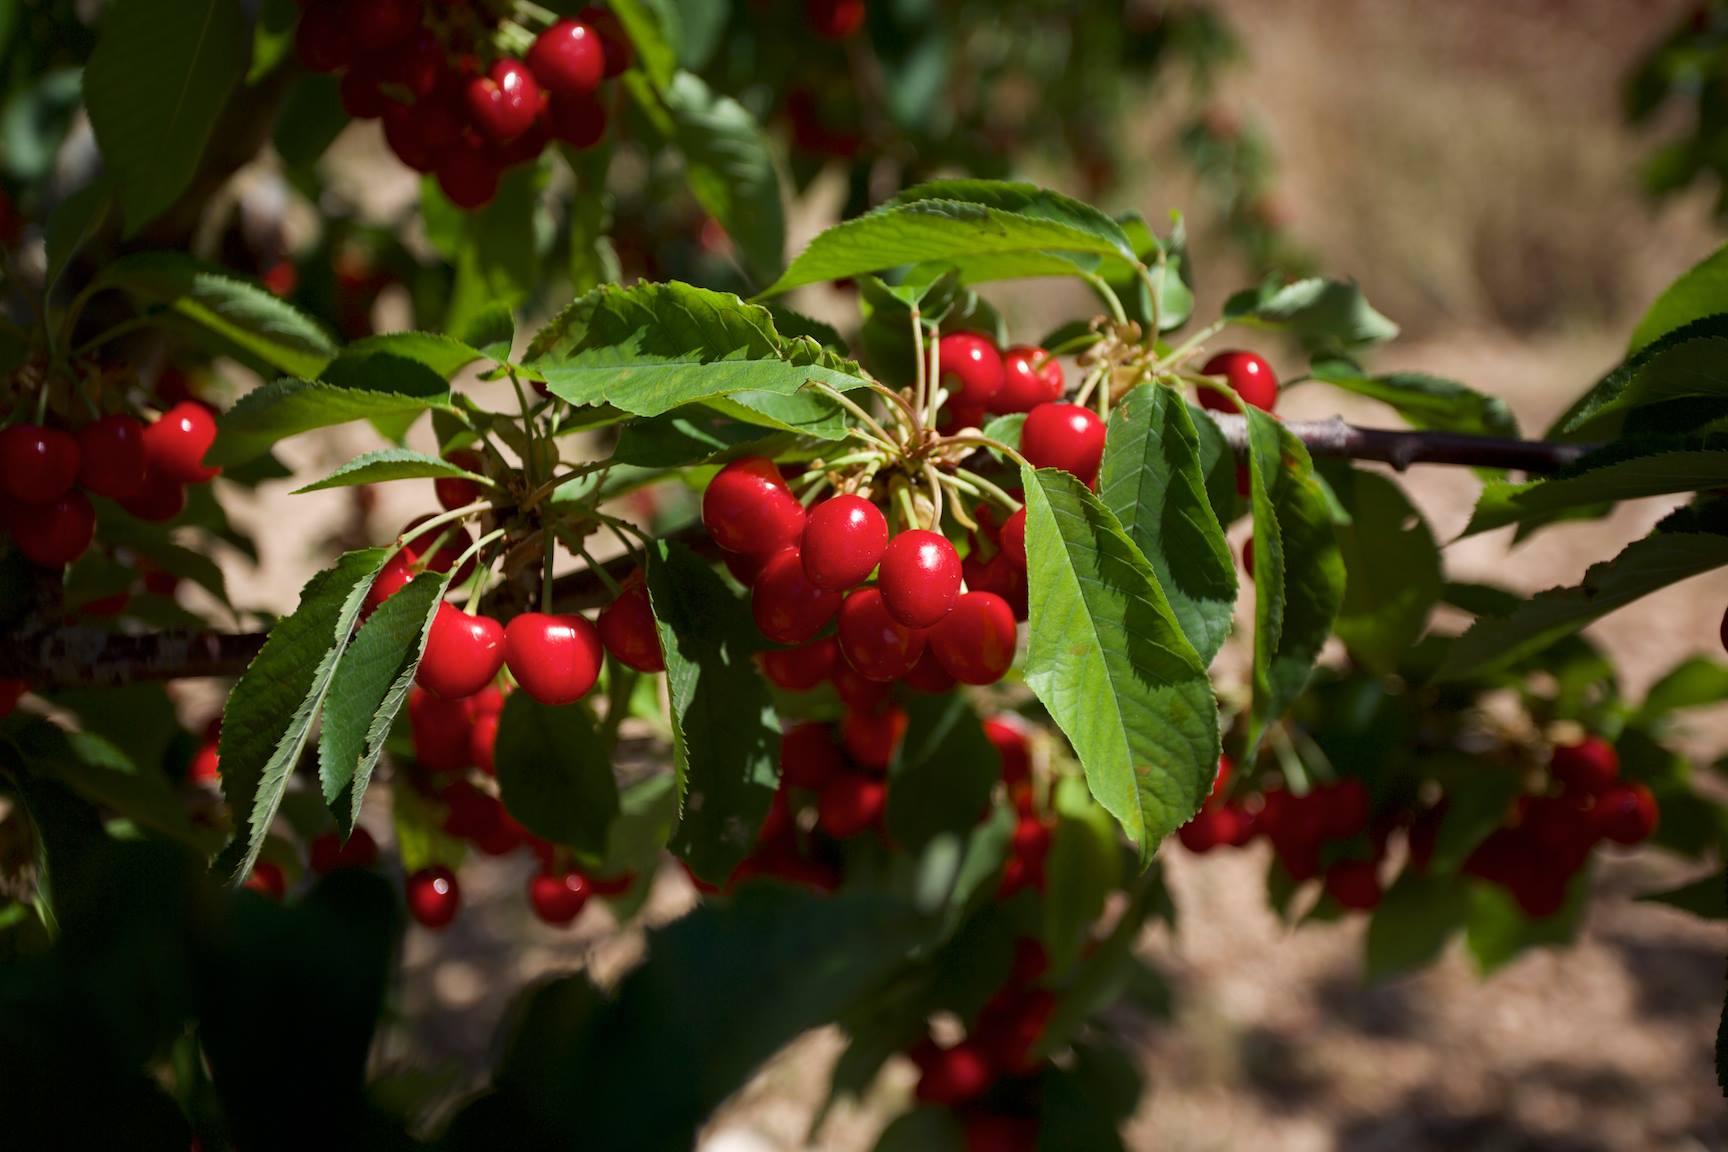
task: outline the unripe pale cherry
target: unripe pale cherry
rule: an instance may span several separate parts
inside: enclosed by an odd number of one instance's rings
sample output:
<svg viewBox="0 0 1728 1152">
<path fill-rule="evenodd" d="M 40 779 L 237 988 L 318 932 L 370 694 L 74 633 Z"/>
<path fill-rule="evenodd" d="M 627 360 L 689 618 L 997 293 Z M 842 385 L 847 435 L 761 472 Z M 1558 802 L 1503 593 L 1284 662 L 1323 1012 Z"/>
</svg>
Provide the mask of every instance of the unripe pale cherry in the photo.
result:
<svg viewBox="0 0 1728 1152">
<path fill-rule="evenodd" d="M 448 867 L 433 865 L 422 869 L 408 876 L 406 882 L 406 899 L 411 916 L 424 927 L 435 930 L 445 928 L 454 920 L 460 905 L 460 889 L 455 875 Z"/>
<path fill-rule="evenodd" d="M 0 431 L 0 494 L 24 504 L 50 504 L 68 493 L 78 478 L 81 460 L 78 441 L 70 434 L 56 428 L 18 423 Z"/>
<path fill-rule="evenodd" d="M 1244 351 L 1226 351 L 1213 356 L 1202 367 L 1202 375 L 1223 377 L 1248 406 L 1269 412 L 1275 407 L 1278 391 L 1277 377 L 1267 360 L 1253 353 Z M 1200 388 L 1197 400 L 1202 407 L 1217 412 L 1234 413 L 1236 408 L 1224 395 L 1210 388 Z"/>
<path fill-rule="evenodd" d="M 1003 598 L 991 592 L 962 593 L 951 612 L 930 630 L 929 645 L 938 662 L 956 681 L 971 685 L 988 685 L 1000 681 L 1012 664 L 1017 638 L 1017 629 L 1013 610 Z"/>
<path fill-rule="evenodd" d="M 147 465 L 143 422 L 128 414 L 111 414 L 80 428 L 77 437 L 79 452 L 78 482 L 89 492 L 116 500 L 138 489 L 144 482 Z"/>
<path fill-rule="evenodd" d="M 32 562 L 45 568 L 61 568 L 80 558 L 90 546 L 95 532 L 95 512 L 88 499 L 81 491 L 70 490 L 48 504 L 20 504 L 10 510 L 10 530 L 19 550 Z"/>
<path fill-rule="evenodd" d="M 542 95 L 540 86 L 526 65 L 518 60 L 503 57 L 494 63 L 488 75 L 470 80 L 464 91 L 469 120 L 482 137 L 494 144 L 508 144 L 528 131 L 541 112 Z"/>
<path fill-rule="evenodd" d="M 639 672 L 654 673 L 665 671 L 664 655 L 647 591 L 641 577 L 637 575 L 626 581 L 618 596 L 601 611 L 596 621 L 597 630 L 607 651 L 622 663 Z"/>
<path fill-rule="evenodd" d="M 1041 348 L 1020 345 L 1003 352 L 1004 383 L 988 406 L 989 411 L 1001 414 L 1030 411 L 1038 405 L 1058 401 L 1063 394 L 1065 383 L 1062 365 Z"/>
<path fill-rule="evenodd" d="M 923 654 L 927 637 L 923 629 L 909 627 L 894 619 L 879 588 L 869 587 L 853 590 L 838 609 L 837 638 L 839 651 L 851 668 L 867 679 L 880 682 L 890 682 L 910 672 Z"/>
<path fill-rule="evenodd" d="M 603 645 L 596 627 L 580 614 L 558 615 L 534 612 L 515 617 L 504 630 L 504 662 L 522 689 L 541 703 L 557 707 L 579 700 L 593 688 L 603 662 Z"/>
<path fill-rule="evenodd" d="M 205 466 L 202 460 L 213 444 L 217 434 L 216 420 L 210 409 L 198 401 L 183 401 L 172 406 L 156 421 L 144 429 L 143 436 L 146 458 L 150 467 L 175 480 L 188 484 L 206 482 L 219 473 L 219 468 Z"/>
<path fill-rule="evenodd" d="M 571 924 L 578 917 L 591 895 L 590 887 L 582 874 L 574 871 L 554 872 L 537 873 L 530 881 L 529 889 L 530 904 L 537 918 L 549 925 L 562 927 Z"/>
<path fill-rule="evenodd" d="M 940 384 L 949 391 L 949 403 L 958 405 L 965 410 L 981 410 L 997 396 L 1004 384 L 1005 370 L 1002 355 L 988 339 L 976 333 L 958 332 L 942 336 L 938 345 Z"/>
<path fill-rule="evenodd" d="M 703 496 L 702 513 L 704 526 L 717 545 L 726 551 L 767 558 L 783 549 L 799 545 L 806 523 L 805 510 L 793 496 L 773 462 L 757 456 L 730 462 L 713 478 Z"/>
<path fill-rule="evenodd" d="M 464 698 L 480 690 L 495 678 L 505 660 L 505 629 L 495 620 L 487 617 L 470 615 L 446 601 L 440 603 L 429 631 L 427 643 L 416 676 L 416 682 L 433 694 L 449 701 Z"/>
<path fill-rule="evenodd" d="M 797 549 L 788 547 L 766 564 L 752 588 L 751 605 L 756 626 L 763 635 L 780 644 L 802 644 L 811 640 L 834 616 L 841 605 L 842 592 L 820 589 L 810 582 Z"/>
<path fill-rule="evenodd" d="M 962 577 L 961 562 L 952 544 L 941 534 L 927 530 L 915 529 L 901 533 L 890 540 L 880 563 L 879 586 L 888 613 L 900 623 L 912 628 L 928 628 L 948 614 L 959 594 Z"/>
<path fill-rule="evenodd" d="M 886 518 L 877 506 L 857 495 L 841 493 L 810 508 L 803 535 L 801 552 L 804 569 L 812 584 L 826 590 L 843 591 L 862 583 L 877 566 L 889 542 L 890 533 Z"/>
<path fill-rule="evenodd" d="M 1038 406 L 1028 414 L 1021 435 L 1021 453 L 1036 468 L 1055 468 L 1070 472 L 1090 487 L 1095 482 L 1105 445 L 1107 428 L 1103 420 L 1092 410 L 1079 405 L 1050 403 Z"/>
<path fill-rule="evenodd" d="M 588 95 L 596 89 L 605 75 L 605 56 L 601 39 L 596 31 L 579 20 L 559 20 L 538 36 L 526 56 L 526 64 L 542 88 L 552 95 Z"/>
</svg>

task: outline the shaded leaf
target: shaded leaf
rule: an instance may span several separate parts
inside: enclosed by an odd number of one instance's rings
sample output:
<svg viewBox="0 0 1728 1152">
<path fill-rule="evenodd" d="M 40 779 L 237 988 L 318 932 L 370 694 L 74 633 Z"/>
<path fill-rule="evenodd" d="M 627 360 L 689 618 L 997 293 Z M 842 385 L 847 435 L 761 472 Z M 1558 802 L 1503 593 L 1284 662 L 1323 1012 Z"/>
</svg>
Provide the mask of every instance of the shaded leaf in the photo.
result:
<svg viewBox="0 0 1728 1152">
<path fill-rule="evenodd" d="M 1641 319 L 1630 341 L 1628 355 L 1635 353 L 1674 331 L 1707 317 L 1728 312 L 1728 246 L 1724 246 L 1691 268 L 1666 288 Z"/>
<path fill-rule="evenodd" d="M 699 205 L 722 226 L 741 252 L 745 266 L 764 282 L 778 274 L 784 263 L 785 225 L 779 181 L 767 136 L 748 110 L 732 98 L 713 92 L 701 78 L 680 70 L 664 92 L 664 101 L 676 127 L 674 138 L 683 158 L 687 180 Z"/>
<path fill-rule="evenodd" d="M 1314 378 L 1353 393 L 1377 400 L 1390 406 L 1413 427 L 1479 435 L 1518 436 L 1517 420 L 1503 400 L 1474 390 L 1462 384 L 1422 373 L 1408 372 L 1369 374 L 1342 357 L 1316 361 L 1310 372 Z"/>
<path fill-rule="evenodd" d="M 237 404 L 219 417 L 217 440 L 205 458 L 211 463 L 223 465 L 248 460 L 266 452 L 280 440 L 311 430 L 360 420 L 419 414 L 429 410 L 450 410 L 449 389 L 429 373 L 425 379 L 390 381 L 414 390 L 377 390 L 296 379 L 282 379 L 245 394 Z"/>
<path fill-rule="evenodd" d="M 405 449 L 393 448 L 366 453 L 348 462 L 323 479 L 295 490 L 294 494 L 405 479 L 429 479 L 452 478 L 466 479 L 483 485 L 489 483 L 485 478 L 442 459 Z"/>
<path fill-rule="evenodd" d="M 958 693 L 934 695 L 916 693 L 905 700 L 908 728 L 889 770 L 887 826 L 894 841 L 916 852 L 941 833 L 969 831 L 987 805 L 1000 772 L 1000 760 L 969 702 Z"/>
<path fill-rule="evenodd" d="M 1399 485 L 1384 476 L 1355 467 L 1327 472 L 1333 489 L 1351 516 L 1351 523 L 1336 529 L 1346 575 L 1345 594 L 1334 628 L 1353 656 L 1368 669 L 1390 675 L 1424 632 L 1443 587 L 1440 552 L 1427 523 Z"/>
<path fill-rule="evenodd" d="M 511 815 L 537 836 L 597 857 L 607 852 L 609 830 L 619 811 L 619 796 L 610 761 L 587 709 L 580 705 L 557 707 L 541 704 L 523 690 L 509 696 L 500 722 L 494 754 L 500 796 Z"/>
<path fill-rule="evenodd" d="M 1706 490 L 1728 485 L 1728 435 L 1714 434 L 1704 436 L 1657 440 L 1625 439 L 1610 444 L 1547 478 L 1516 484 L 1499 480 L 1486 484 L 1464 534 L 1468 536 L 1512 524 L 1547 518 L 1558 512 L 1581 509 L 1593 510 L 1613 502 L 1677 493 Z"/>
</svg>

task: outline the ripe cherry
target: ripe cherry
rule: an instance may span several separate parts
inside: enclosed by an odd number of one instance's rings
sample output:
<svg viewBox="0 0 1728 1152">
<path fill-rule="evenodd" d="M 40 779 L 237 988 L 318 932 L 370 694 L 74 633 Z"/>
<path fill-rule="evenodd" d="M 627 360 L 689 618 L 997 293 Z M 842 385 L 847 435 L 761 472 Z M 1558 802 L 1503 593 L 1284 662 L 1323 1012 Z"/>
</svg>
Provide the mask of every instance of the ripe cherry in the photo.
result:
<svg viewBox="0 0 1728 1152">
<path fill-rule="evenodd" d="M 882 682 L 890 682 L 910 672 L 917 663 L 926 645 L 925 631 L 900 624 L 890 613 L 878 588 L 868 587 L 855 590 L 847 595 L 839 610 L 837 637 L 839 651 L 851 668 L 867 679 Z"/>
<path fill-rule="evenodd" d="M 197 401 L 183 401 L 172 406 L 156 421 L 144 429 L 143 436 L 146 458 L 151 468 L 170 478 L 185 483 L 203 483 L 219 473 L 220 469 L 203 465 L 203 459 L 215 440 L 217 432 L 216 420 L 210 409 Z"/>
<path fill-rule="evenodd" d="M 413 918 L 424 927 L 435 930 L 448 926 L 456 916 L 460 901 L 460 891 L 456 876 L 450 869 L 439 864 L 418 870 L 406 878 L 406 895 L 408 908 Z"/>
<path fill-rule="evenodd" d="M 714 477 L 704 494 L 702 508 L 704 526 L 719 548 L 732 552 L 765 557 L 798 545 L 804 532 L 806 518 L 804 509 L 790 491 L 775 465 L 765 458 L 753 457 L 730 462 Z"/>
<path fill-rule="evenodd" d="M 752 612 L 757 627 L 763 635 L 780 644 L 802 644 L 811 640 L 834 616 L 842 601 L 842 592 L 820 589 L 809 581 L 798 549 L 788 548 L 772 559 L 763 569 L 752 590 Z"/>
<path fill-rule="evenodd" d="M 941 666 L 959 682 L 971 685 L 988 685 L 1000 681 L 1011 665 L 1015 654 L 1017 630 L 1013 611 L 1005 599 L 990 592 L 966 592 L 958 598 L 952 611 L 931 629 L 929 640 L 930 647 Z"/>
<path fill-rule="evenodd" d="M 841 738 L 844 749 L 854 764 L 870 772 L 881 773 L 887 770 L 906 732 L 909 721 L 906 712 L 897 706 L 890 705 L 875 713 L 849 709 L 841 723 Z"/>
<path fill-rule="evenodd" d="M 598 87 L 605 74 L 605 55 L 600 37 L 594 29 L 578 21 L 565 19 L 559 21 L 538 36 L 526 56 L 526 64 L 542 88 L 552 95 L 588 95 Z"/>
<path fill-rule="evenodd" d="M 788 692 L 809 692 L 827 680 L 834 666 L 837 653 L 836 641 L 831 637 L 821 637 L 806 644 L 789 648 L 769 650 L 761 653 L 759 658 L 765 675 L 776 686 Z"/>
<path fill-rule="evenodd" d="M 462 508 L 479 500 L 481 495 L 480 483 L 465 477 L 441 477 L 434 480 L 435 497 L 446 511 Z M 484 469 L 484 460 L 476 453 L 460 449 L 445 456 L 445 460 L 452 466 L 480 475 Z"/>
<path fill-rule="evenodd" d="M 664 653 L 646 588 L 639 573 L 626 581 L 617 597 L 600 612 L 596 621 L 597 631 L 607 651 L 620 662 L 639 672 L 654 673 L 665 671 Z"/>
<path fill-rule="evenodd" d="M 334 73 L 350 65 L 355 58 L 358 45 L 350 37 L 344 5 L 336 0 L 316 0 L 305 7 L 295 34 L 296 51 L 302 63 L 313 72 Z"/>
<path fill-rule="evenodd" d="M 1039 1138 L 1039 1122 L 1036 1116 L 1011 1115 L 992 1113 L 969 1113 L 964 1119 L 964 1133 L 966 1152 L 1036 1152 Z"/>
<path fill-rule="evenodd" d="M 554 94 L 549 101 L 547 109 L 548 126 L 553 137 L 577 150 L 584 150 L 597 144 L 604 136 L 607 124 L 605 106 L 601 101 L 590 95 Z"/>
<path fill-rule="evenodd" d="M 818 802 L 817 826 L 827 835 L 835 839 L 849 839 L 875 827 L 886 809 L 886 785 L 882 780 L 850 772 L 843 772 L 832 777 L 822 788 Z"/>
<path fill-rule="evenodd" d="M 310 861 L 313 871 L 321 875 L 344 869 L 371 869 L 377 862 L 379 853 L 376 841 L 364 827 L 356 825 L 345 842 L 337 832 L 328 832 L 315 837 L 310 847 Z"/>
<path fill-rule="evenodd" d="M 952 691 L 958 683 L 937 658 L 928 642 L 916 664 L 900 678 L 901 683 L 914 691 L 931 694 L 940 694 Z"/>
<path fill-rule="evenodd" d="M 629 69 L 634 63 L 634 50 L 631 42 L 624 32 L 616 15 L 601 5 L 589 5 L 578 11 L 578 19 L 594 30 L 599 36 L 604 49 L 605 65 L 604 74 L 606 78 L 614 78 Z"/>
<path fill-rule="evenodd" d="M 786 732 L 782 739 L 780 762 L 783 782 L 790 786 L 814 791 L 821 790 L 833 777 L 846 771 L 845 762 L 831 726 L 820 723 L 803 723 L 795 726 Z"/>
<path fill-rule="evenodd" d="M 486 776 L 495 776 L 495 746 L 500 723 L 500 714 L 492 712 L 474 716 L 468 731 L 468 753 L 470 761 Z"/>
<path fill-rule="evenodd" d="M 407 90 L 417 103 L 431 96 L 443 78 L 445 62 L 443 47 L 431 29 L 421 28 L 386 55 L 378 67 L 382 79 Z"/>
<path fill-rule="evenodd" d="M 466 210 L 476 210 L 490 203 L 497 193 L 502 170 L 487 150 L 470 141 L 460 140 L 440 155 L 435 172 L 440 191 L 457 207 Z"/>
<path fill-rule="evenodd" d="M 1336 862 L 1326 873 L 1324 882 L 1327 893 L 1342 906 L 1353 910 L 1368 911 L 1378 906 L 1383 895 L 1375 864 L 1368 860 L 1352 859 Z"/>
<path fill-rule="evenodd" d="M 80 452 L 78 443 L 73 436 L 59 429 L 18 423 L 0 431 L 0 493 L 25 504 L 47 504 L 57 500 L 71 490 L 80 470 Z"/>
<path fill-rule="evenodd" d="M 434 97 L 420 100 L 412 105 L 389 103 L 383 111 L 384 134 L 388 146 L 403 164 L 420 173 L 434 173 L 447 156 L 461 142 L 462 124 L 457 114 L 446 101 Z"/>
<path fill-rule="evenodd" d="M 112 414 L 91 423 L 79 430 L 77 438 L 79 453 L 78 482 L 89 492 L 117 500 L 135 491 L 144 483 L 147 463 L 144 439 L 145 426 L 134 417 L 124 414 Z"/>
<path fill-rule="evenodd" d="M 1020 1076 L 1033 1069 L 1032 1051 L 1042 1037 L 1056 1006 L 1056 994 L 1045 988 L 1004 988 L 983 1008 L 971 1037 L 989 1057 L 993 1066 Z"/>
<path fill-rule="evenodd" d="M 930 1104 L 953 1106 L 967 1103 L 983 1095 L 995 1081 L 996 1073 L 988 1056 L 976 1042 L 966 1039 L 947 1049 L 936 1048 L 919 1061 L 922 1072 L 915 1091 L 916 1098 Z"/>
<path fill-rule="evenodd" d="M 19 504 L 10 510 L 10 527 L 13 537 L 21 552 L 35 564 L 48 568 L 62 568 L 82 556 L 92 543 L 95 527 L 95 512 L 87 497 L 81 491 L 73 490 L 46 504 Z"/>
<path fill-rule="evenodd" d="M 968 555 L 962 563 L 962 570 L 966 587 L 969 591 L 995 593 L 1007 602 L 1017 620 L 1028 619 L 1028 582 L 1026 573 L 1015 567 L 1005 552 L 1000 551 L 988 560 L 982 560 L 977 552 Z"/>
<path fill-rule="evenodd" d="M 434 616 L 421 662 L 416 674 L 416 682 L 430 692 L 447 700 L 455 700 L 472 695 L 495 678 L 505 660 L 505 629 L 495 620 L 487 617 L 470 615 L 446 601 L 441 603 Z"/>
<path fill-rule="evenodd" d="M 408 708 L 414 756 L 420 767 L 432 772 L 454 772 L 466 767 L 469 762 L 469 716 L 462 700 L 446 700 L 416 686 L 408 695 Z"/>
<path fill-rule="evenodd" d="M 18 702 L 29 690 L 29 683 L 21 679 L 0 679 L 0 719 L 10 716 L 15 709 Z"/>
<path fill-rule="evenodd" d="M 835 661 L 830 676 L 838 695 L 847 708 L 864 712 L 877 712 L 887 703 L 890 691 L 889 683 L 867 679 L 856 670 L 842 657 Z"/>
<path fill-rule="evenodd" d="M 469 120 L 481 135 L 494 144 L 506 144 L 527 132 L 539 114 L 542 100 L 540 86 L 526 65 L 518 60 L 503 58 L 494 63 L 488 75 L 470 80 L 464 91 Z"/>
<path fill-rule="evenodd" d="M 364 598 L 362 609 L 362 617 L 368 616 L 392 596 L 407 586 L 413 579 L 414 552 L 409 547 L 402 547 L 383 565 Z"/>
<path fill-rule="evenodd" d="M 603 645 L 596 627 L 580 614 L 558 615 L 534 612 L 515 617 L 504 630 L 504 662 L 522 689 L 543 704 L 557 706 L 571 703 L 585 696 L 595 685 L 604 657 Z"/>
<path fill-rule="evenodd" d="M 367 53 L 383 52 L 402 44 L 415 34 L 421 26 L 421 6 L 419 0 L 346 0 L 342 8 L 345 23 L 358 48 Z"/>
<path fill-rule="evenodd" d="M 1021 452 L 1029 463 L 1038 468 L 1055 468 L 1068 471 L 1090 487 L 1095 481 L 1105 445 L 1107 426 L 1093 410 L 1078 405 L 1052 403 L 1038 406 L 1028 414 L 1021 435 Z"/>
<path fill-rule="evenodd" d="M 999 537 L 999 541 L 1002 552 L 1014 566 L 1022 572 L 1026 571 L 1028 565 L 1025 540 L 1026 508 L 1022 506 L 1009 516 L 1003 525 Z"/>
<path fill-rule="evenodd" d="M 844 40 L 856 35 L 865 22 L 866 14 L 865 0 L 805 0 L 806 17 L 811 28 L 820 37 L 832 40 Z"/>
<path fill-rule="evenodd" d="M 1620 766 L 1618 754 L 1614 746 L 1599 737 L 1590 736 L 1575 744 L 1555 745 L 1550 762 L 1550 774 L 1566 788 L 1589 793 L 1600 792 L 1610 786 L 1619 776 Z"/>
<path fill-rule="evenodd" d="M 220 778 L 219 744 L 213 740 L 206 740 L 198 749 L 189 763 L 187 770 L 187 781 L 196 784 L 216 784 Z"/>
<path fill-rule="evenodd" d="M 244 887 L 271 900 L 278 901 L 282 900 L 286 890 L 286 878 L 280 866 L 269 860 L 258 860 L 244 883 Z"/>
<path fill-rule="evenodd" d="M 391 103 L 380 86 L 380 78 L 369 69 L 356 67 L 344 74 L 339 84 L 339 97 L 344 110 L 352 119 L 364 121 L 380 118 Z"/>
<path fill-rule="evenodd" d="M 1648 839 L 1657 829 L 1659 815 L 1657 803 L 1651 792 L 1643 783 L 1610 785 L 1598 798 L 1594 812 L 1597 831 L 1605 838 L 1622 845 L 1636 845 Z"/>
<path fill-rule="evenodd" d="M 1269 363 L 1254 353 L 1242 351 L 1227 351 L 1214 356 L 1202 366 L 1202 375 L 1225 377 L 1226 381 L 1249 406 L 1268 412 L 1274 409 L 1278 392 L 1278 381 Z M 1232 413 L 1236 411 L 1234 405 L 1222 394 L 1210 388 L 1200 388 L 1197 398 L 1201 407 L 1214 411 Z"/>
<path fill-rule="evenodd" d="M 1359 835 L 1367 829 L 1371 815 L 1371 799 L 1364 783 L 1359 778 L 1347 777 L 1327 788 L 1319 789 L 1309 799 L 1321 806 L 1320 823 L 1321 833 L 1324 838 L 1336 840 L 1347 839 Z"/>
<path fill-rule="evenodd" d="M 1215 773 L 1214 779 L 1205 802 L 1208 805 L 1214 805 L 1227 790 L 1234 770 L 1233 763 L 1227 755 L 1221 755 Z"/>
<path fill-rule="evenodd" d="M 572 871 L 538 873 L 530 879 L 529 900 L 536 917 L 546 924 L 554 926 L 568 926 L 578 917 L 590 897 L 591 889 L 585 877 L 580 873 Z"/>
<path fill-rule="evenodd" d="M 810 508 L 802 540 L 801 553 L 805 571 L 813 585 L 826 590 L 843 591 L 862 583 L 877 566 L 889 542 L 889 528 L 886 518 L 876 505 L 856 495 L 842 493 Z"/>
<path fill-rule="evenodd" d="M 880 563 L 879 585 L 888 613 L 900 623 L 912 628 L 926 628 L 941 620 L 952 608 L 959 594 L 962 577 L 961 563 L 953 546 L 944 536 L 932 531 L 917 529 L 901 533 L 890 540 Z"/>
<path fill-rule="evenodd" d="M 1062 365 L 1041 348 L 1022 346 L 1008 349 L 1003 355 L 1004 383 L 988 406 L 990 411 L 997 413 L 1029 412 L 1040 404 L 1055 402 L 1062 396 L 1065 383 Z"/>
<path fill-rule="evenodd" d="M 1005 371 L 1002 355 L 988 339 L 975 333 L 957 332 L 942 337 L 938 345 L 940 383 L 949 391 L 949 403 L 956 404 L 967 410 L 982 411 L 997 395 L 1004 385 Z"/>
<path fill-rule="evenodd" d="M 1001 774 L 1003 781 L 1011 788 L 1018 784 L 1029 782 L 1031 777 L 1031 762 L 1029 746 L 1021 729 L 1004 719 L 993 717 L 983 721 L 983 730 L 1000 755 L 1002 765 Z"/>
<path fill-rule="evenodd" d="M 142 483 L 133 493 L 116 498 L 122 508 L 140 519 L 154 523 L 165 523 L 173 520 L 184 511 L 187 500 L 185 484 L 153 467 L 147 467 Z"/>
</svg>

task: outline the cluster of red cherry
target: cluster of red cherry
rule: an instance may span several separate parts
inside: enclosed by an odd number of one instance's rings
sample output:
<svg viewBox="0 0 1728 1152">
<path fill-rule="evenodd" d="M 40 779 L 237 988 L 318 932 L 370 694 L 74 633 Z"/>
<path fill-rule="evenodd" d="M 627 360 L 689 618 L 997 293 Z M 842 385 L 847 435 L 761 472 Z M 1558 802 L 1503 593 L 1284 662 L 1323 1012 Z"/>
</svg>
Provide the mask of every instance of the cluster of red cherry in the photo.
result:
<svg viewBox="0 0 1728 1152">
<path fill-rule="evenodd" d="M 191 400 L 175 403 L 150 425 L 126 413 L 98 417 L 73 431 L 50 425 L 17 422 L 0 431 L 0 511 L 5 529 L 26 558 L 45 568 L 61 568 L 86 553 L 94 537 L 95 511 L 86 493 L 109 498 L 138 518 L 158 522 L 170 521 L 184 509 L 186 484 L 208 482 L 219 471 L 201 463 L 216 436 L 215 418 L 206 406 Z"/>
<path fill-rule="evenodd" d="M 473 3 L 428 5 L 419 0 L 304 0 L 295 42 L 300 60 L 313 71 L 342 74 L 340 92 L 344 107 L 354 119 L 382 119 L 388 147 L 405 165 L 418 172 L 434 174 L 445 196 L 462 209 L 477 209 L 492 200 L 504 170 L 534 161 L 554 140 L 581 150 L 595 145 L 604 134 L 607 114 L 597 92 L 602 81 L 629 68 L 633 53 L 613 14 L 598 7 L 584 9 L 577 19 L 559 19 L 538 34 L 520 59 L 495 47 L 521 28 L 503 20 L 509 5 Z"/>
</svg>

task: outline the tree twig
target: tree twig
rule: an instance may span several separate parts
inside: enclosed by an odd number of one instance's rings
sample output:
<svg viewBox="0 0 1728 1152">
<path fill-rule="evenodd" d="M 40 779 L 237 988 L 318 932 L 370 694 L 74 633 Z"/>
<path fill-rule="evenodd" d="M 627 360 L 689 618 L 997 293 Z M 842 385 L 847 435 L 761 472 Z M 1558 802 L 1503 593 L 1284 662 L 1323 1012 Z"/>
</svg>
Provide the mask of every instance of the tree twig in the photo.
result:
<svg viewBox="0 0 1728 1152">
<path fill-rule="evenodd" d="M 1602 446 L 1597 444 L 1536 441 L 1444 432 L 1397 430 L 1357 427 L 1335 417 L 1326 420 L 1285 422 L 1284 428 L 1305 444 L 1312 456 L 1385 463 L 1401 472 L 1416 464 L 1482 467 L 1543 474 L 1558 471 Z M 1208 413 L 1238 455 L 1247 450 L 1247 420 L 1239 414 Z"/>
</svg>

